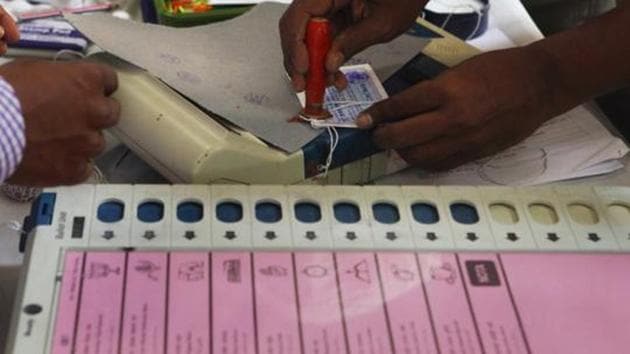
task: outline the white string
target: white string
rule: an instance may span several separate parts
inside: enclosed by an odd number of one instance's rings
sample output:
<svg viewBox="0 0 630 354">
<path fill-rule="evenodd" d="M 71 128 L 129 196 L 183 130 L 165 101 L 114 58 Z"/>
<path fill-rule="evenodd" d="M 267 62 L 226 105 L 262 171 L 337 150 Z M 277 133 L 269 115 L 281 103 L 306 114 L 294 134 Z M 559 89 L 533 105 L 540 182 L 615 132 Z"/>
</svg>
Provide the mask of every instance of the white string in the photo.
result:
<svg viewBox="0 0 630 354">
<path fill-rule="evenodd" d="M 319 170 L 322 172 L 321 175 L 324 179 L 327 175 L 332 165 L 335 151 L 339 144 L 340 138 L 339 133 L 335 126 L 320 126 L 315 124 L 319 120 L 312 119 L 303 115 L 299 115 L 299 118 L 310 123 L 313 128 L 320 129 L 325 127 L 329 137 L 329 152 L 324 165 L 319 166 Z M 334 101 L 327 101 L 326 107 L 330 113 L 356 106 L 361 106 L 363 110 L 374 103 L 374 101 L 340 100 Z"/>
<path fill-rule="evenodd" d="M 334 153 L 339 143 L 340 138 L 336 127 L 332 126 L 325 126 L 326 130 L 329 136 L 329 152 L 324 165 L 317 166 L 321 173 L 321 177 L 323 178 L 327 177 L 328 173 L 333 162 Z M 303 120 L 310 123 L 312 127 L 317 129 L 322 128 L 316 126 L 312 123 L 316 121 L 301 114 L 298 117 Z"/>
<path fill-rule="evenodd" d="M 64 55 L 75 56 L 75 58 L 82 59 L 86 57 L 86 55 L 80 52 L 68 49 L 63 49 L 57 52 L 56 52 L 54 56 L 53 57 L 53 61 L 57 61 L 64 58 L 60 57 Z M 68 58 L 71 59 L 73 58 Z"/>
<path fill-rule="evenodd" d="M 10 221 L 6 221 L 0 224 L 0 227 L 3 228 L 13 231 L 19 232 L 22 231 L 22 223 L 16 220 L 8 220 Z"/>
<path fill-rule="evenodd" d="M 452 9 L 466 8 L 472 10 L 472 12 L 476 13 L 477 17 L 477 21 L 476 25 L 474 29 L 468 36 L 465 40 L 470 40 L 475 34 L 477 32 L 481 25 L 483 14 L 483 10 L 485 7 L 485 5 L 480 9 L 474 6 L 469 3 L 465 4 L 451 5 L 453 4 L 447 4 L 439 0 L 431 0 L 434 2 L 441 4 L 442 6 L 449 7 Z M 452 17 L 454 13 L 450 11 L 448 15 L 440 27 L 441 29 L 445 29 Z M 422 16 L 424 20 L 425 15 L 423 11 Z"/>
<path fill-rule="evenodd" d="M 330 101 L 326 103 L 334 106 L 328 107 L 328 111 L 333 112 L 343 109 L 345 109 L 356 106 L 368 106 L 374 103 L 374 101 Z"/>
</svg>

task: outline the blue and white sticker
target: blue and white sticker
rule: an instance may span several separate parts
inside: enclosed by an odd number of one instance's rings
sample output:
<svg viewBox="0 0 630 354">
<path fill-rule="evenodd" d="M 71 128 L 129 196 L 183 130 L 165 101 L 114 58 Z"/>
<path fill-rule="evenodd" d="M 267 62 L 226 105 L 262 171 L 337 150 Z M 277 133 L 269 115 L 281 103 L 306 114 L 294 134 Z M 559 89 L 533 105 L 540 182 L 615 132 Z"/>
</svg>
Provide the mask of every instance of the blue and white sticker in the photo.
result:
<svg viewBox="0 0 630 354">
<path fill-rule="evenodd" d="M 356 119 L 360 113 L 375 103 L 387 98 L 388 96 L 385 90 L 370 64 L 362 64 L 342 67 L 339 69 L 345 75 L 348 82 L 348 87 L 342 91 L 338 91 L 335 87 L 330 87 L 326 89 L 324 107 L 331 113 L 332 118 L 324 120 L 312 120 L 311 125 L 316 128 L 332 127 L 351 128 L 357 128 Z M 305 96 L 303 92 L 297 95 L 302 105 L 305 105 Z"/>
</svg>

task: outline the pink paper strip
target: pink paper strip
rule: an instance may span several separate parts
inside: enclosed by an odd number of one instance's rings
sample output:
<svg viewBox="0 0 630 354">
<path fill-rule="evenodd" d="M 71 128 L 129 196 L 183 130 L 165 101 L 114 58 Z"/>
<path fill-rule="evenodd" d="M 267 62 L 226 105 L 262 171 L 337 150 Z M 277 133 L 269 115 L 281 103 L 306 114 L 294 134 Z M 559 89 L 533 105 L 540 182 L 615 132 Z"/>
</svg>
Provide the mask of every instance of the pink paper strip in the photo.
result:
<svg viewBox="0 0 630 354">
<path fill-rule="evenodd" d="M 411 253 L 381 253 L 377 255 L 382 282 L 394 340 L 395 353 L 414 353 L 422 349 L 421 353 L 438 353 L 436 338 L 433 331 L 431 314 L 428 309 L 415 255 Z"/>
<path fill-rule="evenodd" d="M 425 284 L 430 307 L 431 307 L 440 348 L 442 353 L 482 353 L 479 339 L 467 299 L 456 257 L 453 253 L 418 254 L 418 258 Z"/>
<path fill-rule="evenodd" d="M 172 354 L 185 354 L 208 353 L 210 349 L 210 320 L 209 273 L 209 254 L 197 252 L 172 252 L 170 256 L 168 318 L 167 353 Z"/>
<path fill-rule="evenodd" d="M 349 344 L 351 353 L 392 353 L 392 345 L 386 320 L 374 254 L 370 253 L 338 253 L 336 257 L 337 261 L 337 270 L 340 281 L 343 306 L 347 328 Z"/>
<path fill-rule="evenodd" d="M 296 253 L 295 258 L 300 308 L 304 348 L 304 353 L 324 353 L 337 354 L 346 352 L 346 348 L 338 289 L 333 258 L 331 253 Z"/>
<path fill-rule="evenodd" d="M 122 348 L 122 353 L 131 354 L 164 354 L 167 279 L 167 254 L 163 252 L 131 252 L 128 257 L 128 261 L 124 313 Z"/>
<path fill-rule="evenodd" d="M 254 270 L 256 302 L 256 312 L 259 353 L 271 354 L 294 353 L 300 353 L 300 343 L 299 332 L 292 259 L 290 253 L 265 253 L 261 252 L 254 255 Z"/>
<path fill-rule="evenodd" d="M 73 252 L 71 251 L 66 253 L 65 257 L 62 280 L 59 298 L 55 328 L 52 341 L 52 354 L 71 354 L 73 343 L 75 339 L 75 329 L 76 317 L 78 309 L 82 275 L 83 262 L 84 252 Z"/>
<path fill-rule="evenodd" d="M 227 353 L 250 354 L 255 353 L 255 339 L 253 293 L 251 278 L 251 265 L 249 253 L 226 253 L 218 252 L 212 254 L 212 267 L 213 331 L 213 345 L 214 353 Z"/>
<path fill-rule="evenodd" d="M 78 326 L 74 353 L 89 354 L 114 354 L 119 352 L 119 342 L 124 279 L 126 254 L 122 252 L 89 252 L 86 256 Z"/>
<path fill-rule="evenodd" d="M 575 354 L 625 354 L 630 352 L 630 254 L 503 254 L 501 258 L 508 276 L 511 289 L 520 312 L 532 353 L 543 354 L 570 353 Z"/>
<path fill-rule="evenodd" d="M 501 266 L 495 254 L 461 254 L 459 261 L 466 283 L 472 307 L 475 314 L 484 347 L 487 352 L 508 353 L 526 353 L 527 349 L 524 337 L 518 322 L 517 310 L 512 304 L 506 282 L 503 276 Z"/>
</svg>

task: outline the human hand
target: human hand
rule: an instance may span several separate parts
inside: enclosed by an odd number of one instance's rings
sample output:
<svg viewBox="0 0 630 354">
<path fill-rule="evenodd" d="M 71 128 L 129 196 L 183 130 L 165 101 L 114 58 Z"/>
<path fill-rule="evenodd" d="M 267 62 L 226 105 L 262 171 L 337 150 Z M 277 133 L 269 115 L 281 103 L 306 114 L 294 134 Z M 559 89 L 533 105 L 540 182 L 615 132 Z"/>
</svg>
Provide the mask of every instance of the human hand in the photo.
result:
<svg viewBox="0 0 630 354">
<path fill-rule="evenodd" d="M 333 84 L 340 89 L 344 88 L 347 84 L 345 77 L 338 69 L 341 65 L 355 54 L 374 44 L 388 42 L 409 29 L 417 17 L 426 1 L 418 0 L 294 0 L 280 20 L 280 33 L 284 57 L 284 66 L 291 77 L 295 91 L 303 91 L 305 87 L 305 76 L 308 69 L 308 52 L 304 43 L 306 28 L 310 19 L 314 17 L 326 17 L 332 21 L 334 36 L 331 47 L 326 59 L 327 80 L 329 85 Z"/>
<path fill-rule="evenodd" d="M 433 80 L 422 82 L 397 95 L 373 105 L 357 118 L 357 124 L 364 129 L 374 128 L 373 139 L 378 146 L 384 149 L 396 149 L 408 163 L 430 170 L 445 170 L 496 153 L 524 139 L 532 133 L 544 122 L 578 104 L 579 100 L 569 97 L 565 91 L 558 88 L 553 61 L 540 52 L 527 47 L 487 53 L 471 59 L 454 68 L 447 71 Z"/>
<path fill-rule="evenodd" d="M 19 32 L 17 26 L 11 16 L 0 6 L 0 55 L 6 53 L 7 49 L 7 43 L 11 43 L 15 42 L 19 40 Z"/>
<path fill-rule="evenodd" d="M 49 186 L 81 183 L 88 178 L 92 171 L 90 160 L 104 150 L 106 144 L 101 130 L 116 125 L 120 114 L 120 107 L 118 102 L 108 97 L 117 89 L 117 76 L 110 67 L 86 62 L 65 63 L 30 60 L 18 60 L 0 67 L 0 74 L 14 89 L 21 106 L 26 128 L 26 146 L 22 160 L 17 169 L 7 182 L 14 184 L 34 186 Z"/>
</svg>

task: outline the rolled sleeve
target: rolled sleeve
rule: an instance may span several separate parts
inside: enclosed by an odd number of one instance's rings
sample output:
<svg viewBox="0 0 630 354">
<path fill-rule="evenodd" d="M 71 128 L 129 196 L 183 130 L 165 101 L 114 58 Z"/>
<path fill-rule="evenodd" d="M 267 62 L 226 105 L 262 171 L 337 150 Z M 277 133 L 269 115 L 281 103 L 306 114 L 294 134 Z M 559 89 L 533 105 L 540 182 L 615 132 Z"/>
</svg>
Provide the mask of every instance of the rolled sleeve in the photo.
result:
<svg viewBox="0 0 630 354">
<path fill-rule="evenodd" d="M 26 142 L 25 135 L 25 126 L 20 104 L 11 85 L 0 77 L 0 182 L 4 181 L 12 175 L 21 161 Z"/>
</svg>

